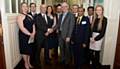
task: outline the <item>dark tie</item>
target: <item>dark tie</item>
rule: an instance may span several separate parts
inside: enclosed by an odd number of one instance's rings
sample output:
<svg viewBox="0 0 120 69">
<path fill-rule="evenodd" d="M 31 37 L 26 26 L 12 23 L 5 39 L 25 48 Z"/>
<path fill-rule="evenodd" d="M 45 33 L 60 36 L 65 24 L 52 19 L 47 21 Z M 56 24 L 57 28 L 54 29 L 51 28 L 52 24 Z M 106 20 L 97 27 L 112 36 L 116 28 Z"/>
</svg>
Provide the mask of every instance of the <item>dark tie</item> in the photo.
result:
<svg viewBox="0 0 120 69">
<path fill-rule="evenodd" d="M 45 20 L 45 15 L 43 15 L 42 16 Z"/>
<path fill-rule="evenodd" d="M 80 24 L 81 19 L 80 16 L 77 18 L 77 24 Z"/>
<path fill-rule="evenodd" d="M 46 23 L 47 23 L 46 18 L 45 20 L 45 15 L 42 15 L 42 16 Z"/>
</svg>

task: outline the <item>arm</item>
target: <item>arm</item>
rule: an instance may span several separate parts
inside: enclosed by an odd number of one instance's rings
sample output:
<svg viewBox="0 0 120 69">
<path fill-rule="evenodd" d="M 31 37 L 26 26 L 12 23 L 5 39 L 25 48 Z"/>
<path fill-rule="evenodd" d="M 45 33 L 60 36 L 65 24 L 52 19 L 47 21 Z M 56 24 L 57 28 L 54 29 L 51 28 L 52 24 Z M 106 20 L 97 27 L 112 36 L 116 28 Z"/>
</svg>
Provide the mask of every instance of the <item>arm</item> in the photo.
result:
<svg viewBox="0 0 120 69">
<path fill-rule="evenodd" d="M 34 36 L 36 32 L 34 23 L 33 26 L 33 30 L 32 35 Z"/>
<path fill-rule="evenodd" d="M 69 25 L 67 37 L 71 37 L 72 32 L 74 27 L 75 21 L 73 14 L 70 16 L 69 23 Z"/>
<path fill-rule="evenodd" d="M 97 41 L 104 37 L 107 25 L 107 19 L 105 19 L 107 18 L 103 19 L 102 28 L 100 34 L 93 39 L 96 41 Z"/>
<path fill-rule="evenodd" d="M 56 17 L 54 15 L 54 19 L 53 23 L 52 28 L 56 26 Z"/>
<path fill-rule="evenodd" d="M 50 33 L 54 32 L 55 31 L 54 27 L 56 26 L 56 17 L 54 15 L 53 20 L 53 24 L 51 28 L 48 28 L 47 32 Z"/>
<path fill-rule="evenodd" d="M 30 36 L 32 34 L 24 27 L 23 22 L 23 21 L 25 17 L 26 16 L 20 15 L 17 17 L 17 23 L 20 30 L 25 34 Z"/>
<path fill-rule="evenodd" d="M 69 22 L 68 33 L 66 37 L 66 42 L 69 42 L 71 37 L 72 32 L 74 27 L 75 21 L 74 16 L 71 14 L 69 21 L 70 20 Z"/>
</svg>

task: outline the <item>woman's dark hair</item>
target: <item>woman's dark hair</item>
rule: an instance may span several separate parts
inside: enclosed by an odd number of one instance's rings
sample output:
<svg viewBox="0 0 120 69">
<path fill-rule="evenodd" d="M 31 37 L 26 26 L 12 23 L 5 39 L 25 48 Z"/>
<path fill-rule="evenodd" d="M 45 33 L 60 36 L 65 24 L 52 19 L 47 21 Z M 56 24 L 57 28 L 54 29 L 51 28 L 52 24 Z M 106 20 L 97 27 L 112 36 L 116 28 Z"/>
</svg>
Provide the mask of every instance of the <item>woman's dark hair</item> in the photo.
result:
<svg viewBox="0 0 120 69">
<path fill-rule="evenodd" d="M 48 12 L 48 8 L 50 7 L 52 10 L 51 14 L 54 15 L 53 7 L 50 5 L 48 5 L 47 8 L 46 15 Z"/>
</svg>

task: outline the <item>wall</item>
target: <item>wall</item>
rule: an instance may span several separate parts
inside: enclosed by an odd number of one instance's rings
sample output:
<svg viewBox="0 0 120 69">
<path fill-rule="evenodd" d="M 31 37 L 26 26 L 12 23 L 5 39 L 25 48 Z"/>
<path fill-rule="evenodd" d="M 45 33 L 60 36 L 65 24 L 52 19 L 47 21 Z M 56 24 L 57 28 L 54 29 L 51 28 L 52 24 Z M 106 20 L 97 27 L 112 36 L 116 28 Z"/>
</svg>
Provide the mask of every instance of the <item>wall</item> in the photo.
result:
<svg viewBox="0 0 120 69">
<path fill-rule="evenodd" d="M 1 0 L 0 4 L 0 8 L 1 12 L 2 20 L 3 33 L 3 37 L 4 47 L 5 55 L 6 65 L 6 69 L 14 69 L 14 67 L 18 64 L 21 59 L 21 56 L 19 52 L 18 37 L 18 29 L 16 21 L 16 18 L 18 14 L 13 14 L 12 12 L 12 8 L 11 10 L 12 5 L 11 0 Z M 37 5 L 41 3 L 41 0 L 40 1 L 36 0 Z M 16 8 L 18 5 L 18 0 L 16 0 Z M 18 12 L 18 8 L 17 7 L 16 12 Z M 24 0 L 20 0 L 22 1 Z M 34 0 L 30 0 L 32 1 Z"/>
<path fill-rule="evenodd" d="M 111 65 L 111 69 L 113 69 L 114 60 L 115 56 L 116 45 L 117 37 L 119 22 L 120 8 L 119 0 L 114 1 L 112 0 L 104 0 L 104 7 L 105 11 L 104 9 L 105 13 L 104 12 L 105 15 L 108 19 L 108 23 L 106 32 L 104 45 L 102 57 L 102 64 L 105 65 Z"/>
<path fill-rule="evenodd" d="M 7 15 L 7 19 L 8 23 L 7 21 L 8 25 L 8 29 L 9 33 L 8 31 L 9 35 L 10 36 L 8 36 L 10 40 L 9 42 L 11 43 L 9 43 L 11 55 L 12 66 L 13 68 L 18 64 L 21 59 L 21 56 L 19 52 L 19 48 L 18 37 L 18 27 L 16 22 L 16 18 L 17 14 L 11 14 L 13 15 L 9 14 Z"/>
<path fill-rule="evenodd" d="M 5 23 L 3 25 L 4 29 L 3 27 L 4 37 L 4 42 L 5 50 L 6 64 L 6 69 L 14 69 L 14 67 L 18 64 L 21 59 L 21 56 L 19 52 L 18 36 L 18 27 L 16 22 L 16 18 L 17 14 L 5 14 L 4 17 L 5 15 L 5 20 L 4 18 Z"/>
</svg>

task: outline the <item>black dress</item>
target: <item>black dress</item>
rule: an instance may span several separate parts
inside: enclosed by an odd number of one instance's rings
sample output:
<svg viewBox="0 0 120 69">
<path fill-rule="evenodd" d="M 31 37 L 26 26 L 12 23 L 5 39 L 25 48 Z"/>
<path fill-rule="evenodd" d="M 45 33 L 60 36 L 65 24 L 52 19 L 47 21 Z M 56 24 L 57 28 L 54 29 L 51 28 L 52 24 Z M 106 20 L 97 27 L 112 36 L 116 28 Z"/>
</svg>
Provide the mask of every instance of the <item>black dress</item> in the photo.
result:
<svg viewBox="0 0 120 69">
<path fill-rule="evenodd" d="M 48 47 L 49 49 L 54 48 L 56 48 L 58 45 L 58 39 L 56 31 L 55 31 L 49 35 L 47 39 L 48 39 Z M 48 27 L 51 28 L 52 28 L 52 27 L 54 23 L 54 19 L 49 16 L 47 17 L 49 17 L 48 20 Z"/>
<path fill-rule="evenodd" d="M 30 55 L 32 51 L 31 47 L 30 46 L 28 43 L 29 37 L 31 37 L 25 34 L 19 29 L 19 44 L 20 52 L 21 54 L 25 54 Z M 25 15 L 25 19 L 23 21 L 23 25 L 31 34 L 33 30 L 33 26 L 34 22 L 32 18 L 27 15 L 23 14 Z"/>
</svg>

